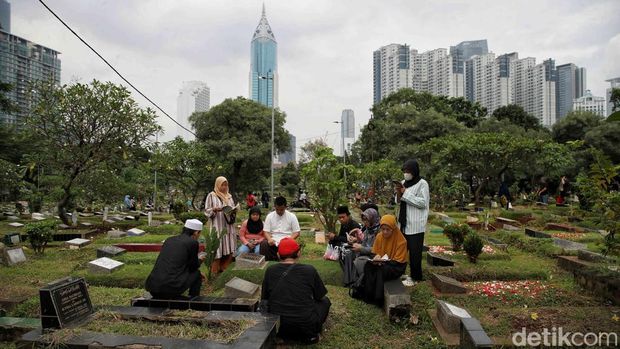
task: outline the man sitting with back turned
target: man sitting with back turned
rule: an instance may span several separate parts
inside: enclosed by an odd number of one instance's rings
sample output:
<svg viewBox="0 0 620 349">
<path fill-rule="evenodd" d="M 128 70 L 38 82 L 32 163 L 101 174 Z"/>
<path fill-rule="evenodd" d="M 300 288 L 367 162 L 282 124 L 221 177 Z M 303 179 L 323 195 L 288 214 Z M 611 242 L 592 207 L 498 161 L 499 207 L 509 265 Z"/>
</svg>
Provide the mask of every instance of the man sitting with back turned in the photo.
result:
<svg viewBox="0 0 620 349">
<path fill-rule="evenodd" d="M 317 271 L 313 266 L 297 263 L 301 253 L 298 243 L 293 238 L 285 238 L 280 242 L 278 252 L 281 262 L 268 267 L 265 273 L 262 286 L 262 308 L 270 313 L 280 315 L 280 326 L 278 335 L 285 339 L 297 340 L 309 343 L 317 343 L 322 327 L 328 315 L 331 304 L 330 300 L 326 297 L 327 291 Z"/>
<path fill-rule="evenodd" d="M 181 296 L 185 291 L 189 289 L 189 296 L 194 297 L 199 296 L 201 285 L 205 275 L 199 271 L 199 267 L 205 258 L 205 254 L 199 254 L 199 244 L 197 240 L 203 227 L 203 223 L 196 219 L 190 219 L 186 221 L 181 234 L 166 239 L 162 247 L 153 269 L 147 279 L 145 287 L 151 294 L 154 298 L 163 299 L 185 298 Z"/>
<path fill-rule="evenodd" d="M 300 235 L 300 226 L 297 217 L 286 209 L 287 203 L 284 197 L 279 196 L 274 199 L 275 209 L 276 210 L 268 214 L 265 220 L 263 228 L 265 235 L 265 239 L 261 242 L 260 249 L 260 254 L 264 255 L 267 260 L 278 260 L 277 252 L 280 241 L 285 238 L 288 237 L 295 239 Z"/>
</svg>

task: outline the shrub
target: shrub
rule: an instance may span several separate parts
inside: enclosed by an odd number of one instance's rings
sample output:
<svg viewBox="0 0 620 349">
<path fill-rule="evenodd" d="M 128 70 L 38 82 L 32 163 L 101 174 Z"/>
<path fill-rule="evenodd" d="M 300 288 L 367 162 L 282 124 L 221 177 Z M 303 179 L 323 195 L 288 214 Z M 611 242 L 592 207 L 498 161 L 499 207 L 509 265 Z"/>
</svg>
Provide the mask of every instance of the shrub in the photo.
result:
<svg viewBox="0 0 620 349">
<path fill-rule="evenodd" d="M 482 238 L 475 232 L 471 232 L 466 236 L 464 240 L 463 247 L 465 251 L 469 258 L 470 262 L 476 263 L 478 257 L 481 253 L 484 245 Z"/>
<path fill-rule="evenodd" d="M 25 230 L 31 245 L 34 251 L 39 254 L 43 254 L 47 243 L 53 241 L 53 233 L 56 229 L 56 222 L 49 220 L 46 220 L 38 222 L 30 223 L 25 226 Z"/>
<path fill-rule="evenodd" d="M 173 204 L 172 210 L 173 216 L 174 214 L 175 219 L 180 220 L 180 215 L 185 212 L 187 212 L 187 208 L 186 203 L 180 200 L 176 200 Z"/>
<path fill-rule="evenodd" d="M 177 219 L 183 222 L 184 222 L 189 219 L 196 219 L 200 220 L 203 224 L 206 224 L 208 219 L 207 218 L 204 212 L 198 211 L 188 211 L 190 212 L 186 212 L 180 213 Z"/>
<path fill-rule="evenodd" d="M 462 244 L 463 246 L 464 239 L 471 231 L 468 225 L 464 224 L 458 225 L 460 224 L 451 224 L 444 227 L 444 233 L 452 243 L 452 247 L 454 252 L 460 251 Z"/>
</svg>

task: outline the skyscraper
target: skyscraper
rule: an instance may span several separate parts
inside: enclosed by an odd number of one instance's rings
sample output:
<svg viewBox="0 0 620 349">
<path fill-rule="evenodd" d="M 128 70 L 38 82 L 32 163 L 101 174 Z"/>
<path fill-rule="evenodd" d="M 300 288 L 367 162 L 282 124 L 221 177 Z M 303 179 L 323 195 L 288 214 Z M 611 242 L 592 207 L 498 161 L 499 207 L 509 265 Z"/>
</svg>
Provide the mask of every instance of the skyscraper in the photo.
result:
<svg viewBox="0 0 620 349">
<path fill-rule="evenodd" d="M 410 54 L 408 45 L 392 44 L 384 46 L 373 52 L 373 102 L 375 105 L 390 94 L 397 91 L 402 88 L 411 87 L 409 75 L 410 65 Z"/>
<path fill-rule="evenodd" d="M 265 5 L 263 3 L 262 16 L 252 38 L 251 45 L 251 64 L 249 78 L 249 98 L 263 104 L 269 107 L 278 106 L 278 84 L 277 61 L 277 42 L 266 17 Z"/>
<path fill-rule="evenodd" d="M 454 79 L 452 57 L 448 55 L 446 48 L 439 48 L 420 53 L 415 49 L 410 50 L 411 57 L 410 62 L 411 67 L 410 71 L 411 87 L 418 92 L 428 92 L 434 95 L 440 95 L 450 97 L 459 97 L 457 86 Z"/>
<path fill-rule="evenodd" d="M 210 106 L 210 90 L 206 83 L 199 81 L 187 81 L 184 82 L 177 98 L 177 122 L 188 129 L 191 129 L 189 118 L 194 112 L 199 112 L 208 111 Z M 179 136 L 186 140 L 190 140 L 194 139 L 194 136 L 184 129 L 177 125 L 175 137 Z"/>
<path fill-rule="evenodd" d="M 10 33 L 10 4 L 4 0 L 0 0 L 0 45 L 0 81 L 11 84 L 14 88 L 5 95 L 18 107 L 19 111 L 9 114 L 0 111 L 0 122 L 11 124 L 20 125 L 24 116 L 28 113 L 30 108 L 29 87 L 30 83 L 41 80 L 60 84 L 61 62 L 58 58 L 59 52 L 49 48 L 42 46 Z"/>
<path fill-rule="evenodd" d="M 558 120 L 566 116 L 569 112 L 573 110 L 573 101 L 578 98 L 584 95 L 586 88 L 586 69 L 577 67 L 574 63 L 569 63 L 557 66 L 556 102 L 557 116 Z"/>
<path fill-rule="evenodd" d="M 452 58 L 453 74 L 458 75 L 454 78 L 456 82 L 465 85 L 462 87 L 458 86 L 458 90 L 462 90 L 466 98 L 471 101 L 474 101 L 473 90 L 473 79 L 468 75 L 472 73 L 472 71 L 467 69 L 465 62 L 475 55 L 483 55 L 488 53 L 488 46 L 486 38 L 481 40 L 463 41 L 455 46 L 451 46 L 449 53 Z"/>
</svg>

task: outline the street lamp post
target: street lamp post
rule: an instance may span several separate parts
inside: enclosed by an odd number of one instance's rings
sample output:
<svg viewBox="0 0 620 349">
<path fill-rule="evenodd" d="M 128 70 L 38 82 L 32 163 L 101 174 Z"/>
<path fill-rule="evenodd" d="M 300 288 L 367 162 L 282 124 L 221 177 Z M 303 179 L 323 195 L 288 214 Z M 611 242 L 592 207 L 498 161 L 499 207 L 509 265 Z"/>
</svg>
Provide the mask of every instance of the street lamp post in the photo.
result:
<svg viewBox="0 0 620 349">
<path fill-rule="evenodd" d="M 271 172 L 270 183 L 270 199 L 274 201 L 274 151 L 275 143 L 274 138 L 275 133 L 274 118 L 275 109 L 273 93 L 273 86 L 272 89 L 272 103 L 271 108 L 272 106 L 271 121 L 271 155 L 270 168 Z M 259 75 L 258 78 L 264 80 L 271 80 L 273 85 L 274 81 L 273 76 L 269 77 L 267 76 L 263 76 Z M 267 90 L 266 103 L 268 104 L 269 81 L 267 81 Z"/>
</svg>

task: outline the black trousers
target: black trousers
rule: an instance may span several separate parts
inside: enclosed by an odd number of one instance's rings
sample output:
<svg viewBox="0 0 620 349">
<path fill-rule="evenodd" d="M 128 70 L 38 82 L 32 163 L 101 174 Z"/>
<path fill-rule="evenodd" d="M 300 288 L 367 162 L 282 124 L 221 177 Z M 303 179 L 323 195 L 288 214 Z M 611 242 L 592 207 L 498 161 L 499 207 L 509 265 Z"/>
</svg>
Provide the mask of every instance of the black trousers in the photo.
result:
<svg viewBox="0 0 620 349">
<path fill-rule="evenodd" d="M 424 233 L 416 233 L 418 234 L 404 235 L 407 241 L 407 245 L 409 252 L 410 275 L 413 280 L 419 281 L 423 280 L 422 267 L 421 265 L 422 261 L 422 255 L 424 240 Z"/>
<path fill-rule="evenodd" d="M 185 289 L 189 289 L 188 296 L 189 294 L 189 299 L 200 295 L 200 291 L 202 284 L 202 279 L 199 269 L 189 274 L 188 278 L 185 284 Z M 161 299 L 187 299 L 187 297 L 181 295 L 186 290 L 183 290 L 180 294 L 168 293 L 159 293 L 151 292 L 152 298 Z"/>
<path fill-rule="evenodd" d="M 280 321 L 280 326 L 278 334 L 281 338 L 305 342 L 315 337 L 322 331 L 322 327 L 328 316 L 331 305 L 331 302 L 327 296 L 314 303 L 314 316 L 310 319 L 306 319 L 301 323 L 296 319 L 289 319 L 282 315 Z"/>
<path fill-rule="evenodd" d="M 260 244 L 259 250 L 259 254 L 264 255 L 266 260 L 269 261 L 278 261 L 279 259 L 277 252 L 278 252 L 278 247 L 274 245 L 269 245 L 268 241 L 265 238 Z"/>
<path fill-rule="evenodd" d="M 392 261 L 380 265 L 372 262 L 367 262 L 364 267 L 363 292 L 363 300 L 367 303 L 379 306 L 383 306 L 384 298 L 384 285 L 385 281 L 396 279 L 404 273 L 406 269 L 406 263 L 400 263 Z"/>
</svg>

